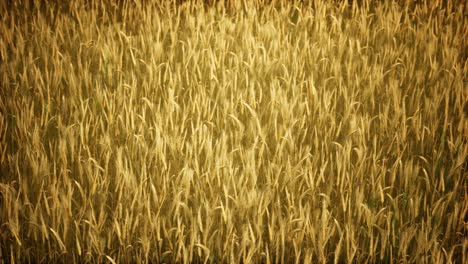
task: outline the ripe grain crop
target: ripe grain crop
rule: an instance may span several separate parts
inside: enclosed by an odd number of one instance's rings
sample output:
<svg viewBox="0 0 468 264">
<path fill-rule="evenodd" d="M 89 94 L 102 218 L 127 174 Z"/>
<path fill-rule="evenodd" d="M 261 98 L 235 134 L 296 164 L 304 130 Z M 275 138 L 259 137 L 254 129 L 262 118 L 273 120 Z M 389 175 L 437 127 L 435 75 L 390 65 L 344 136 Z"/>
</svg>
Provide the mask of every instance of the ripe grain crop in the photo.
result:
<svg viewBox="0 0 468 264">
<path fill-rule="evenodd" d="M 135 263 L 399 263 L 467 263 L 468 259 L 468 156 L 467 20 L 468 6 L 462 1 L 214 1 L 208 4 L 201 1 L 116 1 L 75 0 L 63 5 L 53 1 L 0 1 L 0 262 Z"/>
</svg>

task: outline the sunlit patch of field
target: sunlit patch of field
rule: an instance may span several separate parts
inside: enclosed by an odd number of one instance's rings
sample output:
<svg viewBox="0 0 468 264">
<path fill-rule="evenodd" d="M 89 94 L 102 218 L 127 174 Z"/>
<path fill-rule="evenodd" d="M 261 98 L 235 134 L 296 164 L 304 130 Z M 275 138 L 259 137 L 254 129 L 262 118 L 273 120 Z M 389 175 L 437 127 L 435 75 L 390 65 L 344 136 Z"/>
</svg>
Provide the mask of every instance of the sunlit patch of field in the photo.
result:
<svg viewBox="0 0 468 264">
<path fill-rule="evenodd" d="M 468 167 L 467 6 L 463 1 L 374 1 L 362 4 L 333 1 L 258 3 L 254 1 L 235 1 L 213 5 L 193 2 L 171 4 L 121 2 L 115 5 L 79 0 L 66 5 L 32 0 L 0 5 L 0 262 L 84 262 L 325 263 L 365 262 L 466 263 L 468 259 Z"/>
</svg>

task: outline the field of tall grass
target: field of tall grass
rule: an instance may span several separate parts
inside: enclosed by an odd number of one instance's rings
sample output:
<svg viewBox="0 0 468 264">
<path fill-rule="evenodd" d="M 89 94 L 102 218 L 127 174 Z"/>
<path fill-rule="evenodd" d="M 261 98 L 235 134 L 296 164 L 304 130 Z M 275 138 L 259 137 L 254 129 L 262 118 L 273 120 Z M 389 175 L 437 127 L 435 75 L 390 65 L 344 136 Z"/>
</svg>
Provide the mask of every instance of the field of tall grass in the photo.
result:
<svg viewBox="0 0 468 264">
<path fill-rule="evenodd" d="M 150 3 L 77 0 L 64 5 L 54 1 L 0 1 L 0 263 L 28 262 L 127 263 L 368 263 L 467 263 L 468 259 L 468 46 L 468 6 L 461 1 L 283 1 L 220 1 L 215 3 L 155 1 Z"/>
</svg>

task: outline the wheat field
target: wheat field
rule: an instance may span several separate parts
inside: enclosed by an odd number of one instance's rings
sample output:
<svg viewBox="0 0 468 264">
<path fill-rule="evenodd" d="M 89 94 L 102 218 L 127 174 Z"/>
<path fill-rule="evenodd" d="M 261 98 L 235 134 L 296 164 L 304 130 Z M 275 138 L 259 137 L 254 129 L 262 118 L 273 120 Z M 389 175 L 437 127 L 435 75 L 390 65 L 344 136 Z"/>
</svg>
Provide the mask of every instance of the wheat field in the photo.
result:
<svg viewBox="0 0 468 264">
<path fill-rule="evenodd" d="M 0 263 L 443 263 L 468 263 L 468 60 L 468 5 L 460 1 L 191 1 L 106 1 L 78 0 L 65 3 L 39 0 L 0 1 Z"/>
</svg>

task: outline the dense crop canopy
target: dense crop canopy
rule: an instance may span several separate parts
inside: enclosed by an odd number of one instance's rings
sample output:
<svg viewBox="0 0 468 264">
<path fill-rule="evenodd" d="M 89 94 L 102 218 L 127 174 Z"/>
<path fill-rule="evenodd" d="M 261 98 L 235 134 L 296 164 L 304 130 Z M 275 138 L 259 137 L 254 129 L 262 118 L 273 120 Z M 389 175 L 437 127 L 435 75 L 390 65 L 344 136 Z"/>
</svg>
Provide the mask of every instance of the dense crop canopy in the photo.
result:
<svg viewBox="0 0 468 264">
<path fill-rule="evenodd" d="M 459 1 L 329 1 L 273 1 L 273 5 L 255 1 L 220 1 L 214 4 L 191 1 L 155 1 L 151 4 L 135 1 L 76 1 L 66 4 L 38 1 L 16 1 L 0 4 L 0 262 L 152 262 L 269 263 L 366 262 L 467 263 L 468 170 L 467 5 Z"/>
</svg>

